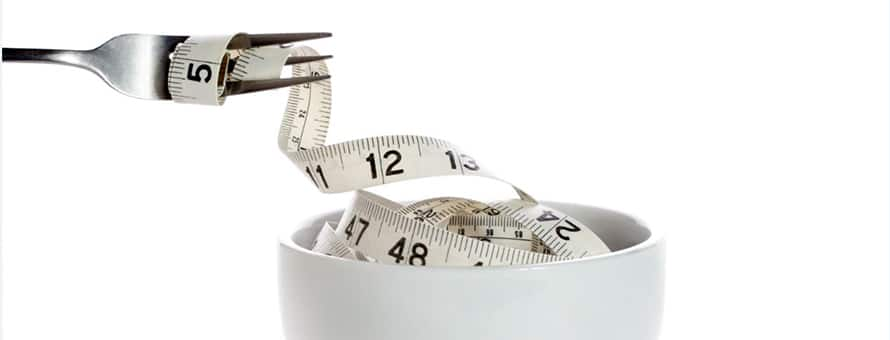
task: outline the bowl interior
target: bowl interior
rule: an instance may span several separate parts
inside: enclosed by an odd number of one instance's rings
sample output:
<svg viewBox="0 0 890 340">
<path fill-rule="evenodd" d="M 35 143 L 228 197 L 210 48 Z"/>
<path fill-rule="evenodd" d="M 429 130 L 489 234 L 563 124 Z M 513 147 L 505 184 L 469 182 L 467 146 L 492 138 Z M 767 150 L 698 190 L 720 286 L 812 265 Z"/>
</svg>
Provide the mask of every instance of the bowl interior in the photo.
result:
<svg viewBox="0 0 890 340">
<path fill-rule="evenodd" d="M 579 220 L 596 233 L 610 249 L 613 252 L 629 248 L 647 241 L 653 236 L 652 230 L 630 216 L 617 212 L 605 209 L 569 203 L 551 202 L 541 202 Z M 339 221 L 343 211 L 336 211 L 319 215 L 306 221 L 294 233 L 290 239 L 298 246 L 308 250 L 324 221 Z"/>
</svg>

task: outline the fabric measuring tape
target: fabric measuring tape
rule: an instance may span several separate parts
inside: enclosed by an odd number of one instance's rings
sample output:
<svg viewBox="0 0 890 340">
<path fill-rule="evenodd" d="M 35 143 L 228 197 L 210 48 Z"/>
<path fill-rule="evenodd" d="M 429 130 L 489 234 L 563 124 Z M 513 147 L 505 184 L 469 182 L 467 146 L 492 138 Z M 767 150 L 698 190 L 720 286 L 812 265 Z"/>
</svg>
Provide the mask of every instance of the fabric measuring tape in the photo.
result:
<svg viewBox="0 0 890 340">
<path fill-rule="evenodd" d="M 331 87 L 329 79 L 291 87 L 279 134 L 279 147 L 320 192 L 327 193 L 354 191 L 355 195 L 338 222 L 327 222 L 321 229 L 313 247 L 315 252 L 361 261 L 419 266 L 487 266 L 544 263 L 608 253 L 609 249 L 591 229 L 572 217 L 537 202 L 534 198 L 514 185 L 518 198 L 488 203 L 457 197 L 442 197 L 423 200 L 405 206 L 362 189 L 383 184 L 435 176 L 480 176 L 506 182 L 493 175 L 487 167 L 456 146 L 444 140 L 422 136 L 398 135 L 365 138 L 329 145 L 324 145 L 331 114 Z M 191 37 L 177 47 L 172 55 L 168 83 L 173 100 L 177 102 L 216 105 L 224 104 L 224 85 L 226 81 L 279 77 L 288 56 L 314 56 L 318 53 L 309 47 L 269 46 L 239 50 L 226 49 L 234 35 L 226 36 Z M 324 60 L 291 65 L 293 77 L 330 74 Z M 228 73 L 228 65 L 235 62 L 233 71 Z"/>
</svg>

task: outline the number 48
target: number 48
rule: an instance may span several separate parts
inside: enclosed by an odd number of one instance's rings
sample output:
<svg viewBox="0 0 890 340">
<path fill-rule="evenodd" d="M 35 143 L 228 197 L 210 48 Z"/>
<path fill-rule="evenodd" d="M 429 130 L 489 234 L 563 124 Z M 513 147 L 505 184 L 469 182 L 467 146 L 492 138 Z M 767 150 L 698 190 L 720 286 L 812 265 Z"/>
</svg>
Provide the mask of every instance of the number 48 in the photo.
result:
<svg viewBox="0 0 890 340">
<path fill-rule="evenodd" d="M 426 257 L 428 254 L 428 248 L 424 243 L 418 242 L 411 247 L 411 254 L 408 260 L 408 265 L 415 265 L 426 266 Z M 402 237 L 397 241 L 389 251 L 388 255 L 394 257 L 397 264 L 404 260 L 405 256 L 403 255 L 406 242 L 406 238 Z"/>
</svg>

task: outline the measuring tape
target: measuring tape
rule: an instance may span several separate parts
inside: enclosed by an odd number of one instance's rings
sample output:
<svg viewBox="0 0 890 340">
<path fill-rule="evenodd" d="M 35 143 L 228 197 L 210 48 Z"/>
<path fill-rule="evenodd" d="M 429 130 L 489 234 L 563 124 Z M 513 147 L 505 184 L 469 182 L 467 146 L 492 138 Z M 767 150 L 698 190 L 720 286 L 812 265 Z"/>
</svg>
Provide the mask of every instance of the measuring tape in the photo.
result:
<svg viewBox="0 0 890 340">
<path fill-rule="evenodd" d="M 444 140 L 423 136 L 399 135 L 365 138 L 325 146 L 331 113 L 331 87 L 330 79 L 291 86 L 279 134 L 279 148 L 322 193 L 356 192 L 339 221 L 325 221 L 311 249 L 319 253 L 360 261 L 419 266 L 487 266 L 543 263 L 592 256 L 609 252 L 609 248 L 592 230 L 576 219 L 541 203 L 514 185 L 518 198 L 488 203 L 457 197 L 431 198 L 404 205 L 379 196 L 363 189 L 389 183 L 436 176 L 479 176 L 503 181 L 468 153 Z M 224 104 L 224 85 L 229 81 L 276 78 L 280 75 L 288 56 L 317 56 L 317 52 L 308 47 L 269 46 L 239 50 L 226 49 L 233 36 L 191 37 L 177 47 L 172 56 L 168 83 L 173 100 L 177 102 L 216 105 Z M 294 78 L 330 74 L 324 60 L 291 65 Z M 228 64 L 233 62 L 234 66 L 230 72 Z"/>
</svg>

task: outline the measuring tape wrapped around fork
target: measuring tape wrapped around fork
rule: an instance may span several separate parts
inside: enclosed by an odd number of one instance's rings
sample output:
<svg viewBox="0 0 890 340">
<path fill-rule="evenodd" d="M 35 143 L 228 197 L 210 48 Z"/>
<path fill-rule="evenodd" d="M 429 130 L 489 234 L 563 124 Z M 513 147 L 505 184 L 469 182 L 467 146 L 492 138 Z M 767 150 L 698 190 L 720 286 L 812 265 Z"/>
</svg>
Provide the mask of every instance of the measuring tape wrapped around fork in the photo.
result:
<svg viewBox="0 0 890 340">
<path fill-rule="evenodd" d="M 362 189 L 389 183 L 435 176 L 480 176 L 502 181 L 466 151 L 444 140 L 422 136 L 400 135 L 364 138 L 330 145 L 324 145 L 331 114 L 331 87 L 330 79 L 291 86 L 279 134 L 279 147 L 320 192 L 329 193 L 354 191 L 355 195 L 339 221 L 328 221 L 321 229 L 312 250 L 319 253 L 361 261 L 418 266 L 493 266 L 544 263 L 608 253 L 609 249 L 593 231 L 578 220 L 539 202 L 514 185 L 517 198 L 487 203 L 456 197 L 429 198 L 405 206 Z M 173 100 L 178 102 L 220 105 L 224 102 L 226 82 L 274 77 L 279 77 L 287 58 L 295 56 L 318 56 L 317 52 L 308 47 L 269 46 L 236 50 L 226 48 L 233 36 L 191 37 L 177 47 L 172 55 L 168 83 Z M 330 74 L 324 60 L 291 65 L 294 78 Z"/>
</svg>

